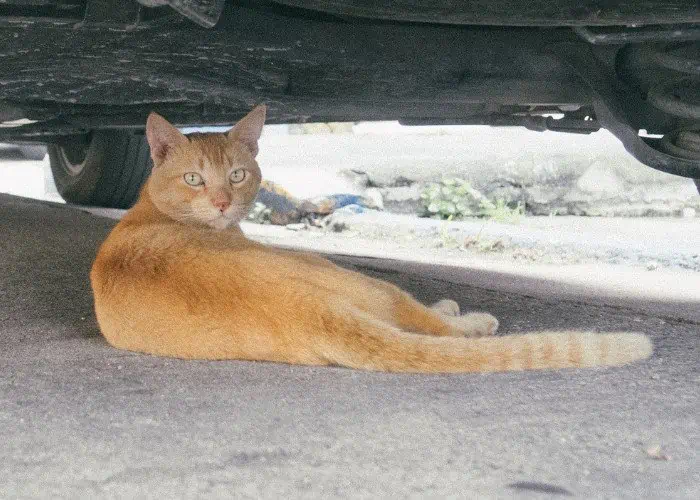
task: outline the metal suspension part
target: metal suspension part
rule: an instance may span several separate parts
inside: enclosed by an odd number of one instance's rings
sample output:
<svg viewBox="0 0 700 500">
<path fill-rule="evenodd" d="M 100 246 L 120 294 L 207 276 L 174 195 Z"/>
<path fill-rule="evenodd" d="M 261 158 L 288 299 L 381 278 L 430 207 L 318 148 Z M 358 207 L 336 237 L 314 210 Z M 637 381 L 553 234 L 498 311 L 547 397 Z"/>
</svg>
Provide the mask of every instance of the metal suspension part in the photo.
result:
<svg viewBox="0 0 700 500">
<path fill-rule="evenodd" d="M 680 42 L 665 45 L 661 47 L 649 47 L 644 54 L 649 58 L 649 62 L 662 68 L 665 78 L 651 86 L 647 92 L 647 101 L 654 106 L 663 111 L 676 117 L 694 120 L 700 120 L 700 42 Z"/>
</svg>

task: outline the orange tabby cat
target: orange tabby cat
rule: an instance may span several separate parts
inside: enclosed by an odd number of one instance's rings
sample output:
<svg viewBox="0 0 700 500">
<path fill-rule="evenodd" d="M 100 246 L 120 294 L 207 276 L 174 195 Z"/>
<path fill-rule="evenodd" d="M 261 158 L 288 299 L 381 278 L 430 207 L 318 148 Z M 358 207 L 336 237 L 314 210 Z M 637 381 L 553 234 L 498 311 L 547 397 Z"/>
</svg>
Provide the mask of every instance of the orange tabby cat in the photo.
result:
<svg viewBox="0 0 700 500">
<path fill-rule="evenodd" d="M 427 308 L 393 285 L 339 267 L 319 257 L 267 247 L 246 238 L 238 227 L 255 198 L 262 175 L 255 159 L 265 118 L 265 106 L 258 106 L 226 134 L 194 134 L 185 136 L 158 114 L 150 114 L 146 131 L 155 167 L 136 204 L 117 225 L 99 250 L 91 272 L 97 318 L 102 332 L 109 343 L 118 348 L 180 358 L 262 360 L 312 365 L 338 365 L 362 369 L 401 372 L 470 372 L 620 365 L 650 356 L 652 344 L 645 335 L 630 333 L 600 334 L 569 332 L 493 337 L 499 322 L 485 312 L 460 315 L 457 303 L 447 299 Z"/>
</svg>

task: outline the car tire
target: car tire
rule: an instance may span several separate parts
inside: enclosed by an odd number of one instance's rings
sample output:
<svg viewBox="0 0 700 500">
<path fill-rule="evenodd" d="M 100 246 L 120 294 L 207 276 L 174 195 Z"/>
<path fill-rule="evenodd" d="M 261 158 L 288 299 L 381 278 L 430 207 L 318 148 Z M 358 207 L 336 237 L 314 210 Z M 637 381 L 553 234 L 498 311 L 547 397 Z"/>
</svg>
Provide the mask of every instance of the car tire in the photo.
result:
<svg viewBox="0 0 700 500">
<path fill-rule="evenodd" d="M 84 138 L 75 139 L 69 142 L 49 145 L 48 149 L 51 169 L 58 193 L 68 202 L 81 205 L 128 209 L 136 202 L 141 188 L 150 173 L 152 166 L 148 144 L 144 135 L 132 131 L 110 130 L 108 131 L 94 131 Z"/>
<path fill-rule="evenodd" d="M 20 145 L 19 149 L 23 157 L 27 159 L 35 161 L 42 161 L 47 153 L 47 149 L 45 145 L 31 144 L 33 145 L 28 144 L 26 145 Z"/>
</svg>

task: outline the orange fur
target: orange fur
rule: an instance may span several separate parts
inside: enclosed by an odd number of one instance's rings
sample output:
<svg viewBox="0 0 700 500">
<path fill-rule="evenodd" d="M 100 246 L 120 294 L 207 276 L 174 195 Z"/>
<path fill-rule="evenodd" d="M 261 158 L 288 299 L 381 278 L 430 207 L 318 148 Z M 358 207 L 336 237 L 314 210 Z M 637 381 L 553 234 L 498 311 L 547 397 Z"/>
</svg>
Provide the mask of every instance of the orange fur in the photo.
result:
<svg viewBox="0 0 700 500">
<path fill-rule="evenodd" d="M 147 131 L 155 167 L 136 205 L 125 215 L 100 248 L 91 273 L 98 322 L 106 341 L 118 348 L 180 358 L 261 360 L 312 365 L 340 365 L 354 368 L 402 372 L 475 372 L 619 365 L 650 356 L 652 344 L 645 335 L 630 333 L 601 334 L 568 332 L 493 337 L 499 322 L 487 313 L 460 314 L 456 302 L 445 299 L 428 308 L 394 285 L 339 267 L 320 257 L 267 247 L 247 239 L 238 226 L 254 200 L 261 178 L 255 157 L 266 110 L 259 106 L 226 134 L 183 135 L 155 113 L 148 118 Z M 185 178 L 204 182 L 193 187 Z"/>
</svg>

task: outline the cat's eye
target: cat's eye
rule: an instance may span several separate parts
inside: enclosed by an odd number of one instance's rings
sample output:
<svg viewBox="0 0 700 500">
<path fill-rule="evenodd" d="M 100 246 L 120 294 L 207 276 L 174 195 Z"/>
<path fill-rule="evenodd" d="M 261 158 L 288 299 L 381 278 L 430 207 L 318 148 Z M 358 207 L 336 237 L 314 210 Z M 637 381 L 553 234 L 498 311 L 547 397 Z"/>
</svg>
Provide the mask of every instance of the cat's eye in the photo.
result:
<svg viewBox="0 0 700 500">
<path fill-rule="evenodd" d="M 235 184 L 238 183 L 242 182 L 246 177 L 246 171 L 243 169 L 237 169 L 230 174 L 229 178 L 230 182 Z"/>
<path fill-rule="evenodd" d="M 184 173 L 184 179 L 187 184 L 191 186 L 200 186 L 204 184 L 204 181 L 201 175 L 197 173 L 194 172 Z"/>
</svg>

